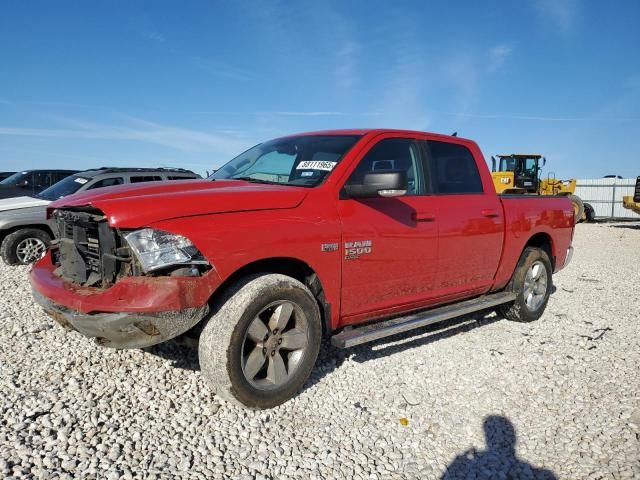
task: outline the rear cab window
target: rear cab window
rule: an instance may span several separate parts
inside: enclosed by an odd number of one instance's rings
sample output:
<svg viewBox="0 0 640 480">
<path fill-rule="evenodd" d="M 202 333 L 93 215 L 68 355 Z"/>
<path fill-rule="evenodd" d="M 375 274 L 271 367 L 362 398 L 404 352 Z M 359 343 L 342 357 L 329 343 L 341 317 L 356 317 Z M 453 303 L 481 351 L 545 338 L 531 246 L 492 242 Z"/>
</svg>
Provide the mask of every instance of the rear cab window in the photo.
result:
<svg viewBox="0 0 640 480">
<path fill-rule="evenodd" d="M 427 168 L 434 194 L 438 195 L 467 194 L 479 194 L 484 192 L 481 177 L 474 157 L 469 149 L 463 145 L 440 141 L 428 140 L 423 143 L 427 155 Z"/>
</svg>

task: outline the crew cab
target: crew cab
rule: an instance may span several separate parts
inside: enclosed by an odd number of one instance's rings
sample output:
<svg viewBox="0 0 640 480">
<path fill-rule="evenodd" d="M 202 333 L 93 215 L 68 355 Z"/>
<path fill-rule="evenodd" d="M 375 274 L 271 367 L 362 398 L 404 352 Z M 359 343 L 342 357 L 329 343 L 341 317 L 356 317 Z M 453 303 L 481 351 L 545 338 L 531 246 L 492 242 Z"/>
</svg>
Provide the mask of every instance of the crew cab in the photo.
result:
<svg viewBox="0 0 640 480">
<path fill-rule="evenodd" d="M 497 195 L 482 154 L 474 141 L 451 136 L 412 131 L 376 129 L 327 131 L 293 135 L 261 143 L 235 158 L 204 180 L 117 187 L 72 195 L 49 205 L 48 216 L 57 223 L 59 237 L 30 273 L 35 300 L 59 323 L 112 348 L 138 348 L 160 343 L 185 333 L 199 336 L 199 356 L 202 375 L 218 396 L 251 408 L 269 408 L 288 400 L 302 387 L 314 366 L 323 336 L 329 336 L 336 347 L 345 348 L 475 311 L 495 309 L 506 319 L 531 322 L 542 316 L 552 289 L 552 274 L 564 268 L 571 260 L 574 223 L 572 203 L 565 197 Z"/>
</svg>

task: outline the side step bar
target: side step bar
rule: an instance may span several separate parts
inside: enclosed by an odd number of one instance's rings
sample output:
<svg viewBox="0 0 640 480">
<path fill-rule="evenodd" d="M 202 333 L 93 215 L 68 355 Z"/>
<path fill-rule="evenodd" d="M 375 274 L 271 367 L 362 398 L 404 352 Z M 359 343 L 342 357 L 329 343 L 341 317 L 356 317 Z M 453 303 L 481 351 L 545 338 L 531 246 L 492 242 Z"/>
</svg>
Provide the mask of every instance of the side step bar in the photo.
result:
<svg viewBox="0 0 640 480">
<path fill-rule="evenodd" d="M 332 344 L 338 348 L 347 348 L 429 325 L 510 302 L 516 300 L 516 294 L 511 292 L 499 292 L 429 310 L 366 325 L 342 331 L 331 338 Z"/>
</svg>

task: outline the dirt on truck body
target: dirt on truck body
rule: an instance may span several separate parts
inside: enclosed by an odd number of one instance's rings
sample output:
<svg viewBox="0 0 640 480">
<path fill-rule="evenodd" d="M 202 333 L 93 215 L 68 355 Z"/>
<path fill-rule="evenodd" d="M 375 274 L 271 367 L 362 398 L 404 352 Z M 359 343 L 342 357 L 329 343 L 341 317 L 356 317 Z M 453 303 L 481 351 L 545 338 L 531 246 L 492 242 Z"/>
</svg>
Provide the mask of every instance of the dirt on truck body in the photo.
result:
<svg viewBox="0 0 640 480">
<path fill-rule="evenodd" d="M 507 319 L 532 322 L 542 315 L 552 289 L 552 275 L 571 261 L 574 217 L 570 200 L 558 197 L 498 196 L 480 150 L 474 141 L 431 133 L 380 129 L 376 130 L 338 130 L 294 135 L 264 142 L 233 159 L 205 180 L 117 187 L 73 195 L 49 205 L 48 215 L 58 223 L 59 237 L 30 273 L 35 299 L 59 322 L 112 348 L 134 348 L 162 342 L 188 331 L 200 332 L 199 355 L 203 377 L 218 396 L 251 408 L 270 408 L 292 398 L 308 378 L 317 357 L 322 336 L 330 336 L 333 345 L 344 348 L 487 308 L 496 309 Z"/>
</svg>

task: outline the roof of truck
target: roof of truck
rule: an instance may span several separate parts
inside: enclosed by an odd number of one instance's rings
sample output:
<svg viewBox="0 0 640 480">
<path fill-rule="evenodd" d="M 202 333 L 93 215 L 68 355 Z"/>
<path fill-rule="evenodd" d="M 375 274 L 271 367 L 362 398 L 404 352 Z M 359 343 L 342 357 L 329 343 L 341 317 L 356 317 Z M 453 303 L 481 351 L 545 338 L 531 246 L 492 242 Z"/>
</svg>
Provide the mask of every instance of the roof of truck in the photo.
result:
<svg viewBox="0 0 640 480">
<path fill-rule="evenodd" d="M 412 134 L 428 135 L 437 136 L 450 139 L 455 138 L 462 140 L 469 141 L 471 140 L 465 138 L 446 134 L 431 132 L 413 130 L 403 129 L 375 128 L 354 128 L 352 129 L 339 129 L 304 132 L 289 135 L 285 135 L 281 138 L 300 136 L 315 135 L 364 135 L 372 133 L 376 133 L 380 134 L 385 133 Z"/>
</svg>

